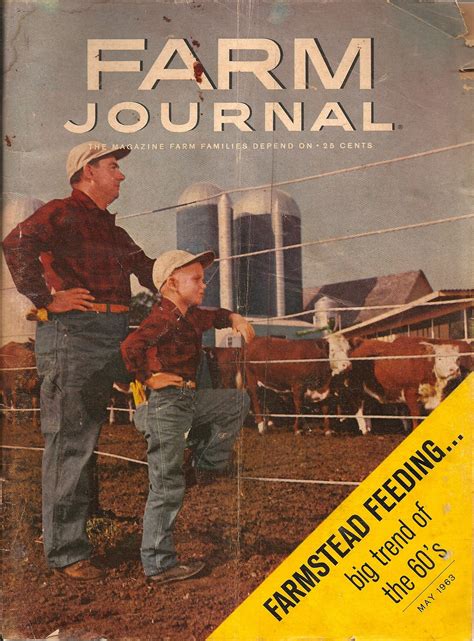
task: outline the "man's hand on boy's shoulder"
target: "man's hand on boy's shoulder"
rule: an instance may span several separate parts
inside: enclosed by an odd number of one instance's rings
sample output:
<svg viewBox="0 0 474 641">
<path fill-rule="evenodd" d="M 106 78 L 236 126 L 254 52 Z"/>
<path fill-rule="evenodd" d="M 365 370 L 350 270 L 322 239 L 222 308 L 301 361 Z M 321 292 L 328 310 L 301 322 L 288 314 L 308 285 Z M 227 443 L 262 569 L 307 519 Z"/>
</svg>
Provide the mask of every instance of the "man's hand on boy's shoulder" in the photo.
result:
<svg viewBox="0 0 474 641">
<path fill-rule="evenodd" d="M 243 337 L 246 343 L 251 342 L 255 336 L 255 332 L 251 324 L 243 317 L 237 313 L 233 313 L 229 316 L 231 321 L 233 330 L 240 333 Z"/>
<path fill-rule="evenodd" d="M 179 375 L 167 372 L 159 372 L 154 374 L 146 380 L 145 379 L 145 384 L 152 389 L 160 389 L 171 386 L 180 386 L 183 382 L 183 378 Z"/>
</svg>

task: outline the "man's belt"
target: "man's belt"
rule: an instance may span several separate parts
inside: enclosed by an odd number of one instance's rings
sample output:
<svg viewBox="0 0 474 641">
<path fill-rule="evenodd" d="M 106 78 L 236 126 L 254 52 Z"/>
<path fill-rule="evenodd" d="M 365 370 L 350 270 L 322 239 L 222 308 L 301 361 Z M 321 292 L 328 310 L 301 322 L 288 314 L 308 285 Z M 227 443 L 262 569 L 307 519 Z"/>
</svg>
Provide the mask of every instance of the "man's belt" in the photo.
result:
<svg viewBox="0 0 474 641">
<path fill-rule="evenodd" d="M 88 311 L 99 313 L 125 313 L 129 312 L 129 307 L 124 305 L 105 303 L 90 303 L 91 306 Z M 26 315 L 26 320 L 45 322 L 48 320 L 48 310 L 45 308 L 31 308 Z"/>
<path fill-rule="evenodd" d="M 106 312 L 115 313 L 125 313 L 129 312 L 129 307 L 124 305 L 108 303 L 90 303 L 90 307 L 88 311 L 99 313 L 108 313 Z"/>
</svg>

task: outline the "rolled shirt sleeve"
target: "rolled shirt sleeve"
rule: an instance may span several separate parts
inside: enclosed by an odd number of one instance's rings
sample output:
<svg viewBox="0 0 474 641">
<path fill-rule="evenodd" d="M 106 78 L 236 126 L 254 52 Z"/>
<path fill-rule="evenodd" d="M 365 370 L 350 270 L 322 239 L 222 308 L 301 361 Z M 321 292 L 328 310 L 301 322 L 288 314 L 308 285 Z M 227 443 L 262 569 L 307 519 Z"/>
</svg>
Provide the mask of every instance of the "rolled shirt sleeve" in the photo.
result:
<svg viewBox="0 0 474 641">
<path fill-rule="evenodd" d="M 227 327 L 231 327 L 232 324 L 230 319 L 231 311 L 224 308 L 216 308 L 196 307 L 191 312 L 194 320 L 195 317 L 202 331 L 206 331 L 211 328 L 222 329 Z"/>
</svg>

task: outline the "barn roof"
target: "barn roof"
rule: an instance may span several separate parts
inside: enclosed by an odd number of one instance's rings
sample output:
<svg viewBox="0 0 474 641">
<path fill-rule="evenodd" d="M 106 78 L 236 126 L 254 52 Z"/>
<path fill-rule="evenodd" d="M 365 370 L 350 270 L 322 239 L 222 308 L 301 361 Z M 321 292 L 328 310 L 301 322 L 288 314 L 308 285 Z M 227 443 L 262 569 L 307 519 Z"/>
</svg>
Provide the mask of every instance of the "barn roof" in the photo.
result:
<svg viewBox="0 0 474 641">
<path fill-rule="evenodd" d="M 365 320 L 342 330 L 345 335 L 350 336 L 354 335 L 361 336 L 372 335 L 376 332 L 382 332 L 411 324 L 419 323 L 428 319 L 441 317 L 473 306 L 474 289 L 451 289 L 435 291 L 396 309 L 391 309 L 382 313 L 377 313 L 376 317 Z M 441 302 L 441 305 L 433 305 L 437 301 Z M 471 299 L 470 303 L 465 299 Z"/>
<path fill-rule="evenodd" d="M 404 304 L 431 293 L 433 290 L 422 270 L 415 270 L 401 273 L 334 283 L 312 288 L 305 288 L 303 292 L 303 302 L 305 310 L 314 310 L 314 306 L 317 301 L 324 297 L 331 299 L 337 307 L 368 307 Z M 364 310 L 352 310 L 341 313 L 342 328 L 367 320 L 380 314 L 381 309 L 366 309 Z"/>
</svg>

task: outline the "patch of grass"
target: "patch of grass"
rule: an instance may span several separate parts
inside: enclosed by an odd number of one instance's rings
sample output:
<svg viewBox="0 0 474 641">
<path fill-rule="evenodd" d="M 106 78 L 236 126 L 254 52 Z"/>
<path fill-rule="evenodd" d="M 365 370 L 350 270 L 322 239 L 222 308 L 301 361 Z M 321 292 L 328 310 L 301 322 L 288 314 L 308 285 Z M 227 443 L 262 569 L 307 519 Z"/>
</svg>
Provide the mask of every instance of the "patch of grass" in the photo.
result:
<svg viewBox="0 0 474 641">
<path fill-rule="evenodd" d="M 93 517 L 87 521 L 86 531 L 90 541 L 94 548 L 104 547 L 108 547 L 116 544 L 120 534 L 120 530 L 118 526 L 112 519 L 103 517 Z"/>
</svg>

